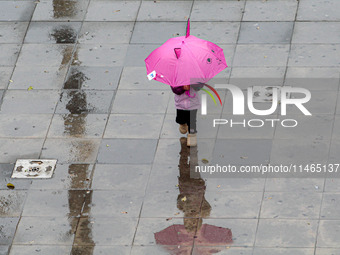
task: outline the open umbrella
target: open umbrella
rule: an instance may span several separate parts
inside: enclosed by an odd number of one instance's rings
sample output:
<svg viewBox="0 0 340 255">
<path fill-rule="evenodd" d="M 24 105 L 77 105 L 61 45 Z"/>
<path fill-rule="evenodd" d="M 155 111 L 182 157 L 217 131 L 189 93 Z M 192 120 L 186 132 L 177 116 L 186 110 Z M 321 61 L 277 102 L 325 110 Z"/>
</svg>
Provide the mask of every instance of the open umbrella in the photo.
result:
<svg viewBox="0 0 340 255">
<path fill-rule="evenodd" d="M 196 37 L 190 34 L 190 22 L 188 18 L 186 36 L 175 37 L 168 40 L 162 45 L 153 51 L 145 60 L 147 72 L 149 80 L 155 79 L 154 80 L 173 86 L 180 86 L 207 82 L 220 72 L 227 67 L 227 65 L 223 51 L 223 49 L 213 43 Z"/>
</svg>

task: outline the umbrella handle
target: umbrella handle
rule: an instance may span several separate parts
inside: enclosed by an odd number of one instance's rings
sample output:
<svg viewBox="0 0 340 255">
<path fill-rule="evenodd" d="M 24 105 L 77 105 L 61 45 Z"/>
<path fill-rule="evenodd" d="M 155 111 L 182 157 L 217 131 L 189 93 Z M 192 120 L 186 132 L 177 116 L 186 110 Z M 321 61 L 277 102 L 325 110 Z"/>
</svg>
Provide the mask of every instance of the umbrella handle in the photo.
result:
<svg viewBox="0 0 340 255">
<path fill-rule="evenodd" d="M 190 20 L 188 17 L 186 32 L 186 37 L 185 35 L 186 39 L 190 34 Z"/>
</svg>

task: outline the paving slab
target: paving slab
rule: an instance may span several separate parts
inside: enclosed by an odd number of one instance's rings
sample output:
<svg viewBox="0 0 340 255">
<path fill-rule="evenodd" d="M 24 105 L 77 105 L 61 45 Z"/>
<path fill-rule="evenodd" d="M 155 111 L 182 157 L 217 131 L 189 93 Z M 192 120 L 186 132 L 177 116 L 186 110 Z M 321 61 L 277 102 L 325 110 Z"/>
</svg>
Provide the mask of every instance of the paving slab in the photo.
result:
<svg viewBox="0 0 340 255">
<path fill-rule="evenodd" d="M 7 185 L 9 183 L 13 184 L 16 190 L 25 190 L 29 189 L 32 181 L 30 180 L 32 179 L 23 179 L 11 178 L 12 173 L 14 168 L 14 164 L 5 164 L 1 163 L 0 166 L 0 190 L 8 190 Z"/>
<path fill-rule="evenodd" d="M 0 244 L 3 245 L 9 245 L 12 243 L 14 235 L 15 235 L 16 228 L 19 221 L 19 218 L 16 217 L 14 218 L 7 217 L 9 218 L 2 218 L 4 217 L 0 218 L 0 224 L 1 228 L 0 233 Z"/>
<path fill-rule="evenodd" d="M 0 53 L 2 57 L 0 61 L 0 66 L 11 66 L 15 65 L 19 52 L 20 48 L 20 45 L 18 44 L 1 44 L 0 47 Z"/>
<path fill-rule="evenodd" d="M 265 190 L 268 192 L 292 192 L 296 193 L 315 192 L 322 192 L 324 188 L 324 182 L 325 180 L 321 178 L 313 178 L 313 176 L 308 177 L 310 178 L 268 178 L 266 181 L 265 186 Z"/>
<path fill-rule="evenodd" d="M 294 24 L 293 22 L 243 22 L 241 26 L 240 33 L 238 40 L 238 43 L 243 44 L 263 43 L 266 44 L 290 44 L 292 35 Z"/>
<path fill-rule="evenodd" d="M 22 43 L 28 26 L 28 22 L 0 22 L 0 43 Z"/>
<path fill-rule="evenodd" d="M 63 1 L 65 0 L 58 0 L 54 1 L 42 0 L 37 5 L 32 18 L 33 21 L 82 21 L 84 18 L 89 1 L 90 0 L 79 1 L 69 0 Z"/>
<path fill-rule="evenodd" d="M 0 222 L 2 219 L 2 217 L 19 217 L 21 216 L 21 212 L 23 208 L 27 196 L 27 192 L 22 190 L 0 190 L 0 199 L 1 203 L 0 216 L 1 217 Z"/>
<path fill-rule="evenodd" d="M 334 1 L 320 0 L 322 1 L 314 0 L 309 1 L 305 0 L 303 0 L 299 3 L 299 7 L 297 15 L 297 20 L 310 21 L 338 21 L 340 20 L 339 16 L 337 12 L 340 6 L 338 1 Z"/>
<path fill-rule="evenodd" d="M 142 1 L 138 14 L 137 21 L 186 21 L 190 14 L 193 2 L 191 1 L 152 1 Z"/>
<path fill-rule="evenodd" d="M 65 138 L 69 137 L 88 138 L 101 138 L 103 135 L 107 120 L 107 114 L 86 114 L 55 114 L 50 125 L 48 136 L 48 138 Z"/>
<path fill-rule="evenodd" d="M 340 248 L 339 239 L 338 232 L 339 234 L 340 221 L 338 220 L 320 220 L 317 239 L 316 247 L 331 248 Z"/>
<path fill-rule="evenodd" d="M 283 255 L 287 255 L 291 254 L 298 255 L 314 255 L 314 249 L 312 248 L 258 248 L 256 247 L 255 246 L 253 255 L 268 255 L 272 254 Z"/>
<path fill-rule="evenodd" d="M 88 21 L 135 21 L 137 16 L 138 10 L 140 6 L 140 1 L 119 1 L 101 0 L 96 1 L 91 1 L 87 12 L 85 20 Z"/>
<path fill-rule="evenodd" d="M 244 11 L 245 1 L 194 1 L 192 9 L 191 17 L 190 17 L 192 21 L 241 21 L 242 16 Z"/>
<path fill-rule="evenodd" d="M 326 44 L 334 44 L 338 43 L 340 39 L 339 35 L 340 29 L 340 22 L 296 22 L 294 28 L 294 32 L 293 36 L 292 43 L 309 44 L 315 43 Z"/>
<path fill-rule="evenodd" d="M 0 1 L 0 21 L 29 21 L 31 18 L 34 11 L 36 5 L 34 2 L 24 1 L 17 2 L 15 1 Z"/>
<path fill-rule="evenodd" d="M 245 12 L 243 16 L 243 21 L 294 21 L 295 19 L 298 3 L 297 1 L 293 0 L 271 1 L 254 0 L 250 1 L 246 1 Z"/>
<path fill-rule="evenodd" d="M 13 71 L 14 67 L 0 67 L 0 89 L 6 89 L 10 81 L 9 81 Z"/>
<path fill-rule="evenodd" d="M 85 254 L 100 255 L 109 255 L 113 253 L 119 255 L 130 255 L 130 253 L 131 247 L 129 246 L 113 245 L 114 246 L 73 246 L 72 248 L 71 255 Z"/>
<path fill-rule="evenodd" d="M 92 22 L 88 21 L 83 23 L 80 33 L 79 32 L 78 42 L 82 44 L 94 44 L 103 43 L 101 44 L 129 43 L 134 27 L 134 22 Z"/>
<path fill-rule="evenodd" d="M 41 254 L 41 252 L 52 255 L 60 255 L 69 254 L 72 248 L 72 246 L 54 245 L 47 245 L 49 246 L 43 245 L 13 245 L 11 248 L 9 255 L 22 255 L 37 254 Z"/>
<path fill-rule="evenodd" d="M 131 245 L 133 240 L 135 231 L 137 224 L 137 219 L 135 218 L 103 218 L 89 218 L 81 218 L 79 223 L 78 230 L 74 242 L 75 245 L 96 245 L 100 246 L 105 245 Z"/>
</svg>

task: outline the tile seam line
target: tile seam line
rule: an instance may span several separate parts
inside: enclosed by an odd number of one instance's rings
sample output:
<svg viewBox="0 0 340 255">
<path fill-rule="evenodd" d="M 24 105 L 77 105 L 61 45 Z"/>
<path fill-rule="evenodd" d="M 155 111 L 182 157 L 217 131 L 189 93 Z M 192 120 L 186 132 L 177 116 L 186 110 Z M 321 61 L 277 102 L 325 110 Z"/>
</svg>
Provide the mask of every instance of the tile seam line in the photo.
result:
<svg viewBox="0 0 340 255">
<path fill-rule="evenodd" d="M 37 6 L 37 4 L 36 3 L 33 9 L 29 20 L 27 26 L 26 30 L 21 43 L 17 57 L 10 76 L 10 80 L 12 79 L 14 72 L 15 69 L 20 55 L 23 47 L 25 38 L 28 32 L 29 27 L 32 21 L 33 16 Z M 23 211 L 27 200 L 28 195 L 27 193 L 23 204 L 22 209 L 20 213 L 19 219 L 15 228 L 11 242 L 8 247 L 8 254 L 11 251 L 13 244 L 15 238 L 18 230 L 18 227 L 21 221 Z M 10 82 L 8 81 L 3 94 L 1 98 L 0 99 L 1 104 L 0 105 L 0 112 L 1 112 L 3 101 L 5 94 L 7 94 L 8 89 L 10 85 Z M 31 186 L 32 182 L 32 180 L 30 184 Z M 29 190 L 28 188 L 27 192 Z"/>
</svg>

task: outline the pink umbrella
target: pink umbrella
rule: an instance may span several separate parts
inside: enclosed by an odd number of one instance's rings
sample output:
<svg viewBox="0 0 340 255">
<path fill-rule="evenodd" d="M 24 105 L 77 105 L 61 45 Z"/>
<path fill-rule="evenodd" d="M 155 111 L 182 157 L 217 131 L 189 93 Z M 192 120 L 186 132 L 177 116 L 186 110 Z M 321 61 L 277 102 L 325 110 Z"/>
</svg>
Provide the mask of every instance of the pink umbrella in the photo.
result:
<svg viewBox="0 0 340 255">
<path fill-rule="evenodd" d="M 200 39 L 190 34 L 190 21 L 188 20 L 186 36 L 176 37 L 167 40 L 164 44 L 153 51 L 145 60 L 147 72 L 149 80 L 155 80 L 175 87 L 197 83 L 206 83 L 216 75 L 227 67 L 227 65 L 223 51 L 223 49 L 211 42 Z"/>
</svg>

